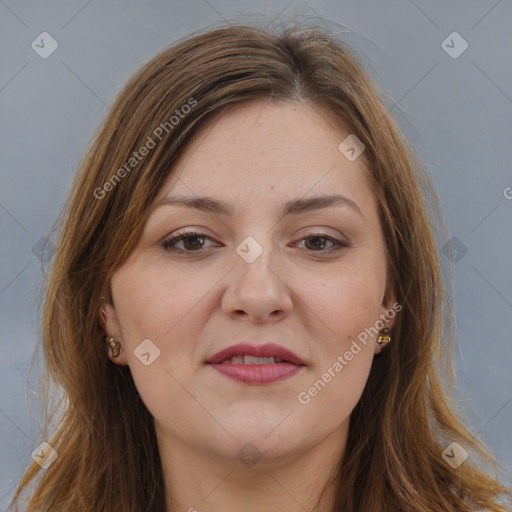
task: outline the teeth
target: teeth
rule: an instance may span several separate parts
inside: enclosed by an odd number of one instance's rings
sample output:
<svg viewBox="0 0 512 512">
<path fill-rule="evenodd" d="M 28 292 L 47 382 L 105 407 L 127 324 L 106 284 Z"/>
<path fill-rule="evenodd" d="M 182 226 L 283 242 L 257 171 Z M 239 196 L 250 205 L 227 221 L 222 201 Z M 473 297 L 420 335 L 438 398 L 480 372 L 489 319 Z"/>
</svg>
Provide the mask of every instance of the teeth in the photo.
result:
<svg viewBox="0 0 512 512">
<path fill-rule="evenodd" d="M 229 364 L 227 363 L 236 364 L 257 365 L 272 364 L 276 363 L 283 362 L 281 359 L 272 357 L 261 357 L 249 356 L 235 356 L 222 362 L 222 364 Z"/>
<path fill-rule="evenodd" d="M 271 364 L 275 363 L 275 358 L 271 357 L 262 357 L 248 356 L 244 356 L 243 359 L 243 364 L 257 365 L 262 364 Z"/>
</svg>

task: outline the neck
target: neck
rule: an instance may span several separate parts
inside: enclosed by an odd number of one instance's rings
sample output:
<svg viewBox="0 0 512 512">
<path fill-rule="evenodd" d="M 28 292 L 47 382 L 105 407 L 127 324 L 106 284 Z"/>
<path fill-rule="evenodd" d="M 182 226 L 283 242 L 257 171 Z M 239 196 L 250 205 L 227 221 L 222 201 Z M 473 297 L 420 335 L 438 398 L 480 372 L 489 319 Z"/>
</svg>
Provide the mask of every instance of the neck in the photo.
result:
<svg viewBox="0 0 512 512">
<path fill-rule="evenodd" d="M 238 512 L 242 510 L 246 512 L 300 512 L 332 509 L 336 490 L 333 483 L 327 484 L 343 454 L 348 430 L 345 424 L 318 444 L 312 447 L 270 459 L 263 456 L 255 462 L 244 464 L 237 458 L 225 458 L 216 454 L 185 445 L 166 433 L 157 433 L 166 491 L 166 512 Z"/>
</svg>

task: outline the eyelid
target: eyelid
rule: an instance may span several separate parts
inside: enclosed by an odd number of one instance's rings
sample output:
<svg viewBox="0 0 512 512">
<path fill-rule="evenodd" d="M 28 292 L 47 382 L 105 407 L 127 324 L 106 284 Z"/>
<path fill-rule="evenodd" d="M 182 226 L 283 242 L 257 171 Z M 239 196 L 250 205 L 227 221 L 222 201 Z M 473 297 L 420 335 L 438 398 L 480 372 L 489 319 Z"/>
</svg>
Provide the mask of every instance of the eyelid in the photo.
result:
<svg viewBox="0 0 512 512">
<path fill-rule="evenodd" d="M 178 229 L 165 236 L 162 240 L 163 241 L 185 234 L 195 235 L 200 236 L 208 237 L 213 239 L 213 237 L 204 232 L 209 229 L 201 226 L 190 226 Z M 320 227 L 316 228 L 302 228 L 307 230 L 301 234 L 302 237 L 313 236 L 322 236 L 328 238 L 335 238 L 340 237 L 344 239 L 338 241 L 345 243 L 349 243 L 344 235 L 340 234 L 336 235 L 329 234 L 325 232 L 325 228 Z"/>
<path fill-rule="evenodd" d="M 338 232 L 338 234 L 331 234 L 326 232 L 326 228 L 316 227 L 312 228 L 303 228 L 307 231 L 300 233 L 302 238 L 310 236 L 320 236 L 335 239 L 341 242 L 345 243 L 349 243 L 346 237 L 342 234 Z"/>
<path fill-rule="evenodd" d="M 302 233 L 300 237 L 293 242 L 294 245 L 309 238 L 321 238 L 325 239 L 333 244 L 333 247 L 323 251 L 307 251 L 314 254 L 316 252 L 319 254 L 327 254 L 332 253 L 345 248 L 351 247 L 351 243 L 347 241 L 345 237 L 340 237 L 332 235 L 326 233 L 320 229 L 309 230 L 308 232 Z"/>
<path fill-rule="evenodd" d="M 210 236 L 202 231 L 203 228 L 188 227 L 177 231 L 166 237 L 159 243 L 167 252 L 173 250 L 178 253 L 186 254 L 200 253 L 209 248 L 200 248 L 197 250 L 185 250 L 177 248 L 175 245 L 183 239 L 190 237 L 196 237 L 210 240 L 217 244 L 220 244 Z M 343 235 L 340 240 L 337 236 L 327 234 L 320 228 L 308 228 L 307 232 L 302 233 L 300 237 L 296 239 L 291 243 L 295 245 L 310 238 L 323 238 L 334 245 L 328 249 L 316 251 L 314 250 L 305 250 L 309 253 L 323 255 L 328 255 L 351 246 L 351 242 L 350 244 Z"/>
<path fill-rule="evenodd" d="M 211 240 L 216 243 L 219 244 L 213 237 L 208 234 L 204 232 L 207 228 L 186 227 L 188 228 L 183 228 L 171 233 L 171 234 L 165 236 L 159 243 L 159 244 L 165 248 L 171 248 L 172 246 L 165 244 L 170 244 L 171 241 L 177 243 L 180 239 L 180 237 L 186 238 L 195 236 Z M 193 252 L 191 251 L 182 251 L 185 252 Z"/>
</svg>

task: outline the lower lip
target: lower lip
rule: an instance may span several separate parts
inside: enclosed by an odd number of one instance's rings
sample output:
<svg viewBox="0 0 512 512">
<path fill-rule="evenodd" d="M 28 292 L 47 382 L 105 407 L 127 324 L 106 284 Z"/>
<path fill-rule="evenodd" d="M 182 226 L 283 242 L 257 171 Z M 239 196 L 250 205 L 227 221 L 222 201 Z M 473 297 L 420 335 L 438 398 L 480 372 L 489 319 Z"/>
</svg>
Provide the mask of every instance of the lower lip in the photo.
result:
<svg viewBox="0 0 512 512">
<path fill-rule="evenodd" d="M 223 364 L 209 364 L 218 372 L 236 381 L 254 385 L 273 383 L 290 377 L 296 374 L 304 367 L 289 363 L 278 363 L 258 365 L 250 365 L 225 363 Z"/>
</svg>

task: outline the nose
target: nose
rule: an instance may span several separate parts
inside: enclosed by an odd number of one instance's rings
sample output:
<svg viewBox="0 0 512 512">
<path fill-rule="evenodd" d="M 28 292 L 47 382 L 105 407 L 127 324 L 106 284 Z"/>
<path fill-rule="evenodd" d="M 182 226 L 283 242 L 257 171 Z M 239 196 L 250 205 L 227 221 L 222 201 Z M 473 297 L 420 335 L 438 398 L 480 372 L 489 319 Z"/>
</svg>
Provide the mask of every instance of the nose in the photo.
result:
<svg viewBox="0 0 512 512">
<path fill-rule="evenodd" d="M 286 277 L 269 250 L 265 250 L 255 261 L 249 263 L 235 253 L 234 261 L 235 269 L 227 274 L 228 283 L 222 298 L 222 309 L 224 313 L 236 320 L 246 320 L 261 323 L 279 321 L 287 317 L 292 308 L 292 302 L 291 291 L 287 283 Z"/>
</svg>

